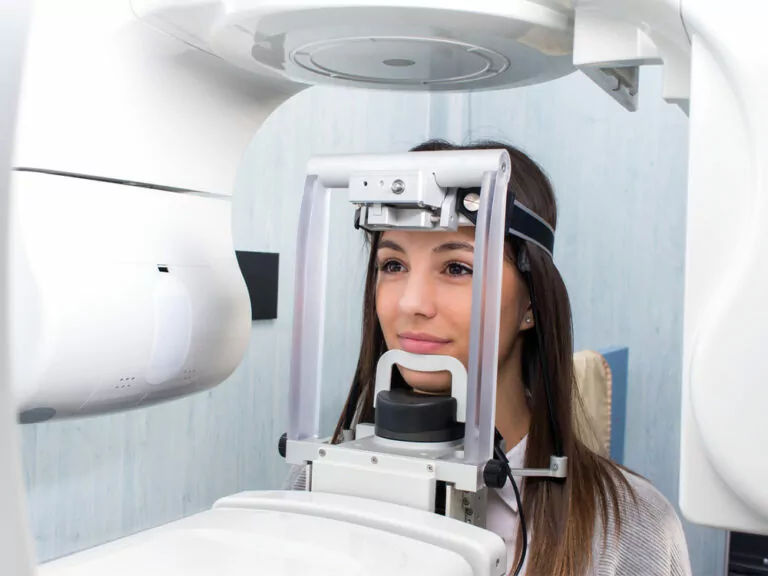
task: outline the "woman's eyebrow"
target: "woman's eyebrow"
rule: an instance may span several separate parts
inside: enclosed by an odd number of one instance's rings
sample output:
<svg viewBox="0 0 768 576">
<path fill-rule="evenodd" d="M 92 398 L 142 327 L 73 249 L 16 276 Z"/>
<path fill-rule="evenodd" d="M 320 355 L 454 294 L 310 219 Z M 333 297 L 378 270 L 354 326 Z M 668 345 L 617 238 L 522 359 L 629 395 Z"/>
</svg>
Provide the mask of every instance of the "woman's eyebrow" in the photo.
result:
<svg viewBox="0 0 768 576">
<path fill-rule="evenodd" d="M 474 253 L 474 247 L 471 243 L 465 242 L 447 242 L 433 249 L 433 252 L 438 253 L 453 251 L 465 251 L 470 253 Z"/>
<path fill-rule="evenodd" d="M 377 248 L 378 249 L 385 249 L 387 248 L 401 253 L 405 253 L 405 250 L 398 244 L 390 240 L 381 240 Z"/>
</svg>

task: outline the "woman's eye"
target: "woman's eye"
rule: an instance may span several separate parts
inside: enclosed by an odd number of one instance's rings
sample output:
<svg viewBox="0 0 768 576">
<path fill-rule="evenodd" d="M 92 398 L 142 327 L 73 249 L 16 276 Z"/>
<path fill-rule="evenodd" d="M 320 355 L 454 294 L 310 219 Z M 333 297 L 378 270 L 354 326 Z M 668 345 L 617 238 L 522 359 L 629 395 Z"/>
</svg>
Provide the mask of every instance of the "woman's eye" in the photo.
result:
<svg viewBox="0 0 768 576">
<path fill-rule="evenodd" d="M 397 273 L 404 271 L 404 267 L 401 263 L 394 260 L 391 260 L 384 262 L 379 265 L 379 271 L 390 274 Z"/>
<path fill-rule="evenodd" d="M 457 276 L 472 275 L 472 268 L 468 265 L 455 262 L 446 265 L 445 270 L 446 273 L 451 276 Z"/>
</svg>

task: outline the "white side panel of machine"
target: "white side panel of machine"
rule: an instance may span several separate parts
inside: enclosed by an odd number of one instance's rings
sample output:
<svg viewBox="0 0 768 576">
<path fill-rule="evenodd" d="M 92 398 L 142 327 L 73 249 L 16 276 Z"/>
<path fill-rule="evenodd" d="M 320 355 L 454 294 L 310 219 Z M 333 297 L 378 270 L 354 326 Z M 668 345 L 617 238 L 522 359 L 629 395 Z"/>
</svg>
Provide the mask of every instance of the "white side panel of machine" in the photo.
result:
<svg viewBox="0 0 768 576">
<path fill-rule="evenodd" d="M 434 472 L 427 472 L 426 468 L 418 472 L 409 472 L 391 469 L 391 467 L 361 466 L 336 462 L 320 462 L 312 464 L 311 487 L 313 492 L 330 493 L 376 499 L 434 513 L 435 504 L 436 484 Z"/>
<path fill-rule="evenodd" d="M 13 388 L 23 423 L 137 407 L 208 388 L 224 381 L 240 363 L 250 335 L 250 302 L 231 241 L 231 200 L 225 196 L 173 192 L 55 175 L 15 171 L 12 180 L 11 310 Z"/>
<path fill-rule="evenodd" d="M 443 576 L 476 576 L 468 563 L 456 552 L 394 533 L 384 531 L 351 522 L 278 510 L 262 510 L 243 508 L 222 507 L 40 566 L 38 576 L 229 576 L 260 574 L 272 576 L 306 575 L 321 576 L 392 576 L 421 576 L 425 574 L 439 574 Z"/>
<path fill-rule="evenodd" d="M 765 459 L 765 445 L 768 440 L 768 420 L 765 409 L 768 404 L 768 359 L 765 330 L 768 325 L 768 225 L 768 178 L 768 86 L 765 79 L 768 45 L 759 40 L 764 33 L 766 6 L 749 0 L 730 1 L 702 0 L 683 3 L 686 23 L 693 40 L 690 127 L 690 161 L 687 236 L 680 497 L 681 510 L 688 519 L 699 524 L 749 532 L 768 533 L 768 465 Z"/>
<path fill-rule="evenodd" d="M 242 154 L 267 115 L 290 96 L 304 87 L 273 75 L 244 74 L 241 70 L 156 30 L 135 17 L 129 0 L 35 0 L 19 115 L 15 167 L 56 170 L 229 195 Z"/>
<path fill-rule="evenodd" d="M 4 576 L 32 576 L 34 555 L 28 528 L 28 513 L 20 463 L 14 400 L 10 386 L 8 311 L 9 266 L 8 262 L 10 174 L 18 97 L 26 38 L 30 15 L 30 3 L 26 0 L 4 0 L 0 5 L 0 73 L 3 79 L 0 85 L 0 125 L 4 127 L 0 133 L 0 303 L 0 402 L 0 573 Z"/>
</svg>

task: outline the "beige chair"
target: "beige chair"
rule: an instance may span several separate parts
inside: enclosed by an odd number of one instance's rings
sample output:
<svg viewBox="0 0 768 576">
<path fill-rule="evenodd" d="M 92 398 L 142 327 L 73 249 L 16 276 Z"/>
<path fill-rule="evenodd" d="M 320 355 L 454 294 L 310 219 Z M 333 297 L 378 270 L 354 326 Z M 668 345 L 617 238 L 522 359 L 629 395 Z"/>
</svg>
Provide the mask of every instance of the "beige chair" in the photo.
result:
<svg viewBox="0 0 768 576">
<path fill-rule="evenodd" d="M 574 401 L 574 415 L 576 426 L 580 436 L 585 443 L 596 452 L 606 457 L 611 454 L 611 420 L 612 398 L 612 374 L 610 366 L 607 361 L 600 353 L 589 350 L 583 350 L 574 354 L 574 374 L 581 402 Z"/>
</svg>

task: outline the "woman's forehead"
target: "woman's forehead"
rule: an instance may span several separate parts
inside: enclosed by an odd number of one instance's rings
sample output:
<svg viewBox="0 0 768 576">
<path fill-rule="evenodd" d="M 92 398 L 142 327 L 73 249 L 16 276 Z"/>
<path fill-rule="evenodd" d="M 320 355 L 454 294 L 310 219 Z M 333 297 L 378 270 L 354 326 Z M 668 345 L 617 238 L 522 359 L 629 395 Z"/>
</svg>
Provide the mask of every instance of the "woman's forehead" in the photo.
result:
<svg viewBox="0 0 768 576">
<path fill-rule="evenodd" d="M 475 228 L 471 226 L 460 227 L 457 232 L 443 231 L 419 231 L 389 230 L 384 232 L 381 237 L 380 242 L 387 241 L 387 244 L 394 243 L 406 250 L 410 248 L 429 248 L 439 246 L 448 243 L 460 242 L 464 244 L 468 243 L 474 245 L 474 238 Z"/>
</svg>

